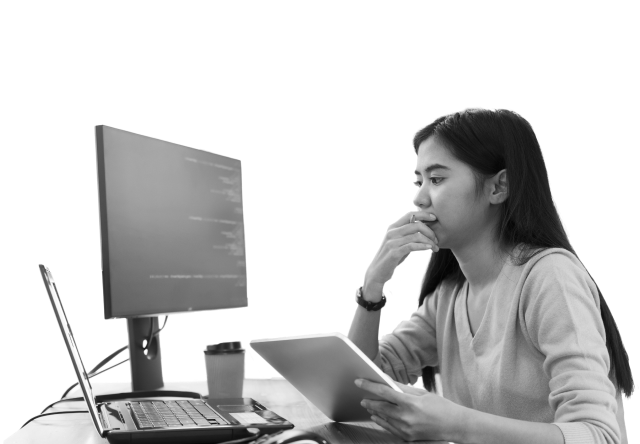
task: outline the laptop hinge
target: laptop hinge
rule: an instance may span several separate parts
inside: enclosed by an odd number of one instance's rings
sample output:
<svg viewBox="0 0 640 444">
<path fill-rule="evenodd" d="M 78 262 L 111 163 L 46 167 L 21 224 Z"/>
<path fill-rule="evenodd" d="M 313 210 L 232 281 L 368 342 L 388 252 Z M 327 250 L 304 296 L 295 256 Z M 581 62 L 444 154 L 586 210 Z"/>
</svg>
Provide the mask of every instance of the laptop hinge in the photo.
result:
<svg viewBox="0 0 640 444">
<path fill-rule="evenodd" d="M 97 403 L 96 406 L 98 408 L 99 412 L 99 416 L 104 430 L 103 431 L 104 433 L 115 430 L 119 430 L 119 428 L 117 428 L 111 427 L 108 416 L 109 416 L 108 412 L 106 409 L 106 403 Z"/>
</svg>

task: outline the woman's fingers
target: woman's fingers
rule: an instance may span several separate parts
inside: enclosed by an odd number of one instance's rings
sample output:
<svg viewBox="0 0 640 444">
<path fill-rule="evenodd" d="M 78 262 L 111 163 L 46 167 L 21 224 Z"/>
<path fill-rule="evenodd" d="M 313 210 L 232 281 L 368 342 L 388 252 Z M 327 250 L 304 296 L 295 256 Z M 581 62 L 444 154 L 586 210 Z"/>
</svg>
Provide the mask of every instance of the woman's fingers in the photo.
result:
<svg viewBox="0 0 640 444">
<path fill-rule="evenodd" d="M 435 234 L 429 227 L 425 226 L 419 227 L 420 224 L 413 224 L 416 226 L 402 227 L 397 229 L 393 232 L 386 233 L 388 245 L 393 248 L 400 248 L 404 245 L 415 243 L 427 245 L 429 250 L 437 251 L 441 249 L 438 246 L 438 241 Z"/>
<path fill-rule="evenodd" d="M 413 241 L 425 243 L 430 245 L 435 252 L 439 251 L 439 248 L 437 239 L 435 238 L 435 234 L 432 234 L 433 238 L 429 237 L 424 233 L 420 231 L 410 235 Z"/>
<path fill-rule="evenodd" d="M 397 239 L 411 236 L 412 235 L 422 235 L 418 238 L 427 240 L 436 247 L 438 243 L 436 235 L 430 227 L 421 222 L 417 223 L 406 223 L 397 227 L 390 228 L 387 233 L 387 239 Z"/>
<path fill-rule="evenodd" d="M 414 242 L 405 244 L 398 249 L 400 257 L 398 263 L 402 263 L 411 252 L 416 251 L 424 251 L 430 249 L 435 249 L 432 245 L 424 243 L 418 242 Z"/>
<path fill-rule="evenodd" d="M 389 227 L 381 246 L 368 269 L 365 280 L 365 284 L 383 286 L 393 275 L 396 267 L 405 260 L 411 252 L 430 249 L 435 252 L 439 251 L 437 238 L 431 228 L 420 222 L 414 222 L 418 220 L 435 220 L 430 218 L 430 214 L 424 211 L 409 212 Z"/>
<path fill-rule="evenodd" d="M 399 240 L 395 245 L 389 245 L 389 249 L 388 252 L 389 256 L 393 261 L 395 263 L 394 268 L 402 263 L 408 256 L 411 252 L 416 251 L 424 251 L 430 249 L 437 251 L 433 245 L 428 243 L 422 242 L 411 242 L 403 243 L 402 244 L 403 240 Z"/>
<path fill-rule="evenodd" d="M 389 230 L 395 229 L 405 225 L 412 222 L 412 216 L 414 221 L 415 219 L 415 213 L 417 212 L 409 212 L 404 215 L 399 219 L 395 222 L 393 223 L 389 226 Z"/>
<path fill-rule="evenodd" d="M 407 213 L 395 222 L 389 226 L 389 229 L 397 228 L 417 221 L 433 221 L 437 220 L 436 216 L 429 212 L 425 211 L 413 211 Z"/>
<path fill-rule="evenodd" d="M 412 385 L 407 385 L 397 382 L 396 381 L 396 385 L 405 393 L 417 396 L 424 396 L 430 393 L 427 390 L 411 386 Z"/>
<path fill-rule="evenodd" d="M 413 223 L 409 230 L 411 232 L 415 230 L 415 232 L 419 233 L 430 240 L 434 241 L 437 246 L 438 240 L 433 230 L 428 226 L 422 223 Z"/>
</svg>

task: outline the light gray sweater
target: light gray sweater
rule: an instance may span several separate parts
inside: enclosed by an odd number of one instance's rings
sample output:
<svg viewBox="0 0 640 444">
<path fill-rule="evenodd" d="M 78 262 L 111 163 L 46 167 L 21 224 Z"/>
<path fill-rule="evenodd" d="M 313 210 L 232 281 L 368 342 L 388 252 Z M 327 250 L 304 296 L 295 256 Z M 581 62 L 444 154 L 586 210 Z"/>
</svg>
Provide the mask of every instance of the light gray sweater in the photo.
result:
<svg viewBox="0 0 640 444">
<path fill-rule="evenodd" d="M 616 391 L 608 376 L 610 366 L 596 285 L 576 257 L 564 249 L 552 248 L 539 253 L 522 266 L 505 264 L 493 289 L 481 323 L 473 337 L 469 325 L 466 302 L 468 282 L 458 285 L 450 281 L 442 282 L 413 315 L 380 341 L 380 354 L 383 371 L 401 383 L 415 383 L 424 366 L 440 366 L 443 396 L 458 404 L 488 413 L 521 420 L 556 424 L 561 430 L 567 444 L 590 443 L 620 443 L 620 429 L 616 417 Z"/>
</svg>

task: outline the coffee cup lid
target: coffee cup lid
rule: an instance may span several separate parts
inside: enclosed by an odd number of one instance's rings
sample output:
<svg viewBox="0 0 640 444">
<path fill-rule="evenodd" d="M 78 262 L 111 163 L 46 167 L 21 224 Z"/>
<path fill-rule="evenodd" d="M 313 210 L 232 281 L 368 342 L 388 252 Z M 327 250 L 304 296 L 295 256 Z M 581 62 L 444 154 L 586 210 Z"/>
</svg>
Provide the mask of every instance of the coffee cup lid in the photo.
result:
<svg viewBox="0 0 640 444">
<path fill-rule="evenodd" d="M 206 354 L 221 354 L 236 353 L 240 353 L 245 352 L 241 345 L 241 341 L 235 341 L 233 342 L 225 342 L 217 344 L 208 345 L 206 350 L 203 352 Z"/>
</svg>

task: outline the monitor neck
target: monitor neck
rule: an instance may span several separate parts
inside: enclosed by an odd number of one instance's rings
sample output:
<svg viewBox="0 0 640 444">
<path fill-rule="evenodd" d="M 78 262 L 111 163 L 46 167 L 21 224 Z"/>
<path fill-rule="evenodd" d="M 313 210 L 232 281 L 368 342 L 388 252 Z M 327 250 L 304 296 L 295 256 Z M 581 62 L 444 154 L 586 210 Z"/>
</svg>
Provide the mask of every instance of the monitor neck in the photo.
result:
<svg viewBox="0 0 640 444">
<path fill-rule="evenodd" d="M 159 326 L 158 317 L 146 317 L 142 318 L 131 318 L 127 319 L 130 358 L 132 381 L 132 391 L 152 390 L 162 388 L 164 384 L 163 380 L 159 336 L 152 338 L 145 353 L 144 345 L 148 339 L 150 333 L 159 331 Z"/>
</svg>

